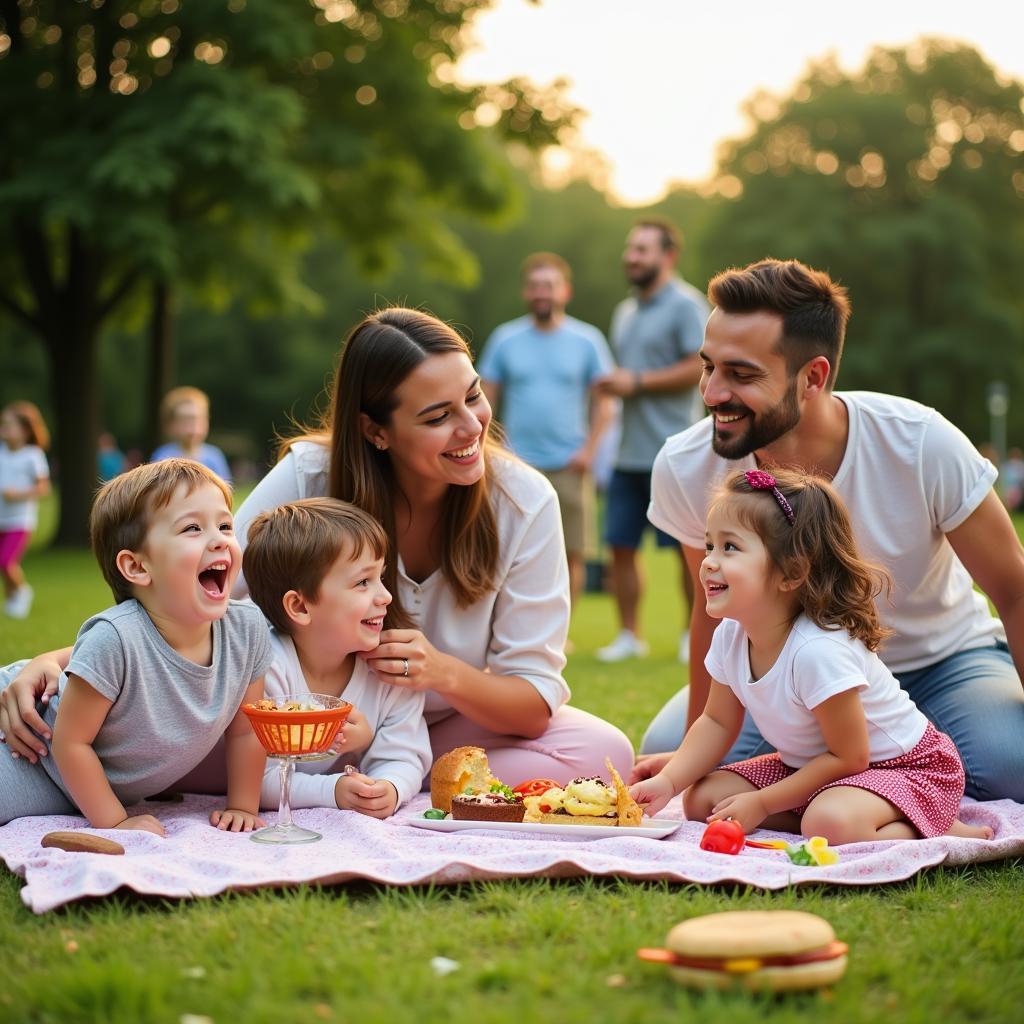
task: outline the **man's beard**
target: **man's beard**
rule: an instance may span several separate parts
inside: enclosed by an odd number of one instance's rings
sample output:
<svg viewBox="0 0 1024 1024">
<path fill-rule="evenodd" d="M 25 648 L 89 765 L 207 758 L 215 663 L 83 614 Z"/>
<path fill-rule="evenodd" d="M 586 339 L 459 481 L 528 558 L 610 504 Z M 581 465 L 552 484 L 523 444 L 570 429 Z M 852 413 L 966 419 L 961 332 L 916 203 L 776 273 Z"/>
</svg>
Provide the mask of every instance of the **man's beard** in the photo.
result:
<svg viewBox="0 0 1024 1024">
<path fill-rule="evenodd" d="M 626 275 L 632 285 L 641 290 L 646 289 L 657 279 L 660 269 L 657 265 L 651 266 L 640 267 L 635 270 L 626 269 Z"/>
<path fill-rule="evenodd" d="M 538 323 L 547 324 L 554 320 L 555 306 L 553 302 L 546 302 L 544 303 L 535 303 L 531 305 L 531 313 L 533 317 Z"/>
<path fill-rule="evenodd" d="M 800 413 L 796 398 L 796 381 L 794 377 L 782 399 L 773 408 L 755 416 L 744 406 L 721 405 L 712 410 L 713 414 L 747 413 L 750 424 L 746 432 L 726 440 L 719 437 L 715 425 L 712 440 L 712 447 L 716 454 L 730 460 L 738 460 L 766 447 L 787 433 L 800 422 Z"/>
</svg>

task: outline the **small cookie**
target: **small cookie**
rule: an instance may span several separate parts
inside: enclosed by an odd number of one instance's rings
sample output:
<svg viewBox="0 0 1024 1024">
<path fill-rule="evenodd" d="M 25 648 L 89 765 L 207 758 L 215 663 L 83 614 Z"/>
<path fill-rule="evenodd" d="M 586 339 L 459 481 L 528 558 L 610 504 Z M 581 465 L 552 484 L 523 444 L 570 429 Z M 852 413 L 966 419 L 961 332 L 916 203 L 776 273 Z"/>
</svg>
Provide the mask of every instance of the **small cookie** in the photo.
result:
<svg viewBox="0 0 1024 1024">
<path fill-rule="evenodd" d="M 125 851 L 124 847 L 112 840 L 82 831 L 57 831 L 45 834 L 41 840 L 41 846 L 45 848 L 55 848 L 70 852 L 83 852 L 114 855 L 124 855 Z"/>
</svg>

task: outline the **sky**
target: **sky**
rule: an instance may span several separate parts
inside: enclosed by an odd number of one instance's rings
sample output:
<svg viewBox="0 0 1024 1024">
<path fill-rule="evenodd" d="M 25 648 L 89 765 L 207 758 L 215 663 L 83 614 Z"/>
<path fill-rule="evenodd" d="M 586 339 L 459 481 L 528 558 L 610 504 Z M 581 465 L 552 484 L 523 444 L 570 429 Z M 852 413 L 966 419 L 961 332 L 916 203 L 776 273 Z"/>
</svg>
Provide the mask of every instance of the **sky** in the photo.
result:
<svg viewBox="0 0 1024 1024">
<path fill-rule="evenodd" d="M 539 6 L 524 0 L 501 0 L 475 20 L 472 47 L 459 62 L 457 75 L 464 82 L 497 82 L 520 74 L 543 86 L 560 77 L 569 80 L 568 99 L 588 112 L 581 124 L 580 143 L 601 153 L 609 163 L 611 193 L 621 202 L 632 206 L 656 201 L 673 182 L 699 183 L 711 175 L 718 141 L 743 134 L 747 126 L 741 105 L 761 88 L 782 95 L 797 82 L 808 62 L 833 52 L 846 70 L 859 68 L 873 45 L 900 46 L 926 35 L 957 39 L 975 46 L 1001 74 L 1024 81 L 1024 3 L 1017 0 L 859 0 L 854 4 L 823 0 L 777 0 L 770 4 L 748 0 L 710 3 L 687 0 L 544 0 Z"/>
</svg>

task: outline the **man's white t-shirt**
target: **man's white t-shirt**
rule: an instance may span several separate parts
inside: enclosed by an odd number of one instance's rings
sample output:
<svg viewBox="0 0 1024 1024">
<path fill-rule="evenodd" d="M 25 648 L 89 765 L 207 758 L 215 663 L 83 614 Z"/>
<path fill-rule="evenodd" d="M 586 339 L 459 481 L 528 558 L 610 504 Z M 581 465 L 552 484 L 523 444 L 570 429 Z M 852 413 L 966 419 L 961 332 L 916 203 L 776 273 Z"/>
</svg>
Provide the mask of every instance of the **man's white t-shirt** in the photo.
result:
<svg viewBox="0 0 1024 1024">
<path fill-rule="evenodd" d="M 705 665 L 713 680 L 729 686 L 749 712 L 763 737 L 775 747 L 784 763 L 796 769 L 829 750 L 812 710 L 829 698 L 854 688 L 858 689 L 868 726 L 869 758 L 872 764 L 910 752 L 923 736 L 928 722 L 878 656 L 843 630 L 825 630 L 801 614 L 794 625 L 780 655 L 769 671 L 755 681 L 751 675 L 748 638 L 737 621 L 724 618 L 714 632 Z"/>
<path fill-rule="evenodd" d="M 985 598 L 974 590 L 972 580 L 944 535 L 966 521 L 990 491 L 998 472 L 957 428 L 934 410 L 907 399 L 867 392 L 836 393 L 849 411 L 848 444 L 833 484 L 848 506 L 861 556 L 888 567 L 896 582 L 890 600 L 880 596 L 877 607 L 882 621 L 897 633 L 885 643 L 881 656 L 892 671 L 900 673 L 932 665 L 959 651 L 987 646 L 1006 638 L 1002 623 L 991 615 Z M 649 521 L 687 546 L 703 549 L 708 498 L 716 483 L 730 472 L 758 468 L 754 456 L 726 461 L 711 448 L 712 422 L 710 417 L 667 440 L 654 464 Z"/>
<path fill-rule="evenodd" d="M 432 762 L 428 731 L 423 715 L 423 692 L 383 683 L 362 659 L 356 658 L 352 675 L 341 696 L 356 707 L 366 718 L 374 734 L 370 747 L 360 753 L 339 755 L 338 759 L 297 763 L 291 789 L 291 807 L 335 806 L 334 786 L 346 763 L 357 765 L 364 775 L 393 783 L 398 794 L 398 806 L 417 794 Z M 265 696 L 280 703 L 288 695 L 310 693 L 291 637 L 271 629 L 272 662 L 264 677 Z M 261 807 L 277 808 L 280 796 L 280 774 L 278 762 L 268 759 L 261 791 Z"/>
</svg>

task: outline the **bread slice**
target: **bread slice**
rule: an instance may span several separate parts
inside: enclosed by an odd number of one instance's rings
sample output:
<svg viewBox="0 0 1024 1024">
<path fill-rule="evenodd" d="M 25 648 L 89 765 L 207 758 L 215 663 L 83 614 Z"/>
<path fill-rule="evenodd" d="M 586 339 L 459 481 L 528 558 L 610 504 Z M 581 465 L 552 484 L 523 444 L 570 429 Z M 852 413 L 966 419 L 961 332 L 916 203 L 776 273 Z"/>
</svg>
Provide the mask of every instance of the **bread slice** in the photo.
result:
<svg viewBox="0 0 1024 1024">
<path fill-rule="evenodd" d="M 40 845 L 45 848 L 53 848 L 71 852 L 83 852 L 113 855 L 125 855 L 124 847 L 112 840 L 83 831 L 57 831 L 45 834 L 41 840 Z"/>
<path fill-rule="evenodd" d="M 704 990 L 726 990 L 738 988 L 756 992 L 775 992 L 811 989 L 829 985 L 841 978 L 846 970 L 848 958 L 845 954 L 833 959 L 789 966 L 768 966 L 744 973 L 732 973 L 720 970 L 707 970 L 685 966 L 670 965 L 668 971 L 675 981 L 689 987 Z"/>
<path fill-rule="evenodd" d="M 568 813 L 554 812 L 548 813 L 540 812 L 538 817 L 527 816 L 526 820 L 532 822 L 540 822 L 549 824 L 570 825 L 596 825 L 616 827 L 619 823 L 615 816 L 576 815 Z"/>
<path fill-rule="evenodd" d="M 449 752 L 438 759 L 432 769 L 430 786 L 432 806 L 450 814 L 452 797 L 462 793 L 468 788 L 480 793 L 487 792 L 495 780 L 489 769 L 486 753 L 481 747 L 463 746 Z"/>
</svg>

